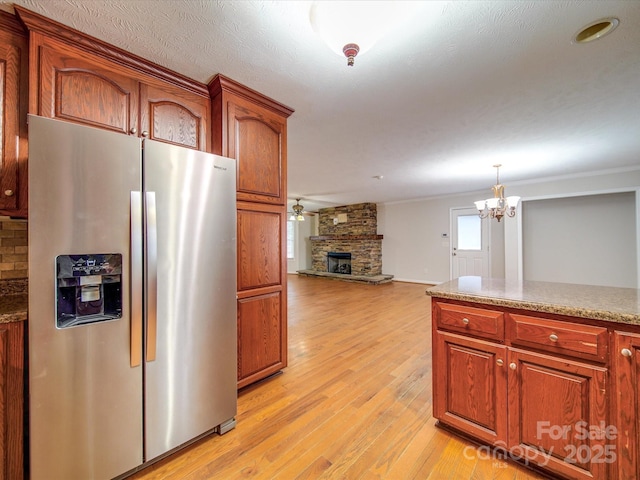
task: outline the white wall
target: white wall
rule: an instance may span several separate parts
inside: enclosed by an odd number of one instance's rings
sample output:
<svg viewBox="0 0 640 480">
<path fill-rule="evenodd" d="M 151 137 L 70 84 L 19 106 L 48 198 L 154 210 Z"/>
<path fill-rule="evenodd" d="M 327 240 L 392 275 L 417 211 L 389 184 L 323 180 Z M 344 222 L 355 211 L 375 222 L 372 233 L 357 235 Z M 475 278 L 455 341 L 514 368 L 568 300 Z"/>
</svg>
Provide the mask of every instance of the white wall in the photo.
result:
<svg viewBox="0 0 640 480">
<path fill-rule="evenodd" d="M 634 192 L 615 193 L 524 201 L 522 206 L 523 276 L 525 280 L 552 280 L 560 282 L 635 288 L 637 283 L 636 241 L 636 200 Z"/>
<path fill-rule="evenodd" d="M 317 216 L 305 216 L 305 221 L 301 222 L 294 222 L 294 227 L 296 230 L 296 239 L 294 251 L 295 258 L 288 260 L 287 267 L 287 273 L 294 273 L 298 270 L 311 269 L 312 265 L 311 244 L 309 238 L 311 236 L 317 235 Z"/>
<path fill-rule="evenodd" d="M 439 283 L 450 280 L 450 253 L 449 240 L 441 237 L 441 233 L 449 233 L 450 209 L 473 206 L 473 201 L 487 197 L 490 193 L 490 185 L 484 191 L 455 196 L 382 204 L 378 204 L 378 233 L 383 235 L 383 273 L 393 275 L 399 280 L 429 283 Z M 505 188 L 508 195 L 520 195 L 524 201 L 547 197 L 561 197 L 615 191 L 634 191 L 640 187 L 640 169 L 568 178 L 545 179 L 537 182 L 506 184 Z M 504 246 L 499 244 L 503 235 L 492 226 L 492 255 L 496 255 L 502 249 L 505 253 L 492 262 L 492 275 L 504 270 L 506 278 L 522 278 L 522 253 L 519 234 L 522 230 L 519 215 L 515 218 L 504 218 Z M 636 209 L 636 225 L 640 224 Z M 636 232 L 635 245 L 640 241 Z"/>
</svg>

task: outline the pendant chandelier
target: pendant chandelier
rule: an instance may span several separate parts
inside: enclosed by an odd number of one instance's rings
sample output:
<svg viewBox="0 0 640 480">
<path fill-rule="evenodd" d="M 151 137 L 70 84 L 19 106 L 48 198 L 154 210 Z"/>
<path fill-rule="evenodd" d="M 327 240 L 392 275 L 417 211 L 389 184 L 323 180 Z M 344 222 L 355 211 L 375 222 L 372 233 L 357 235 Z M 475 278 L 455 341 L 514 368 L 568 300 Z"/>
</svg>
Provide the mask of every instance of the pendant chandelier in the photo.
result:
<svg viewBox="0 0 640 480">
<path fill-rule="evenodd" d="M 293 213 L 292 214 L 289 219 L 289 220 L 294 221 L 305 221 L 305 219 L 303 215 L 304 207 L 299 203 L 300 199 L 298 199 L 300 198 L 296 199 L 296 204 L 292 206 Z"/>
<path fill-rule="evenodd" d="M 503 216 L 514 217 L 516 213 L 516 208 L 520 198 L 519 196 L 514 196 L 504 197 L 504 186 L 500 184 L 499 177 L 499 168 L 503 165 L 499 164 L 492 165 L 496 168 L 496 184 L 492 188 L 494 197 L 474 202 L 479 213 L 480 218 L 496 218 L 499 223 Z"/>
</svg>

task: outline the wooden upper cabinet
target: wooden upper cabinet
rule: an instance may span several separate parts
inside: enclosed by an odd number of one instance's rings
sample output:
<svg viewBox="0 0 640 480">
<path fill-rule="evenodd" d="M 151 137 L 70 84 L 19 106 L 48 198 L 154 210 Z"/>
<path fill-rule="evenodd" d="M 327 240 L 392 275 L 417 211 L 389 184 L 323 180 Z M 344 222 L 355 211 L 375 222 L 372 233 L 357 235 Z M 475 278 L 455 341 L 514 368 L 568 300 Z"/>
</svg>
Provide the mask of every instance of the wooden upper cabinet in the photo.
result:
<svg viewBox="0 0 640 480">
<path fill-rule="evenodd" d="M 107 62 L 92 58 L 73 49 L 58 45 L 49 45 L 47 38 L 42 38 L 42 42 L 36 51 L 39 58 L 39 81 L 36 113 L 41 116 L 74 122 L 126 134 L 135 133 L 137 129 L 138 93 L 139 82 L 125 73 L 116 72 L 118 67 Z"/>
<path fill-rule="evenodd" d="M 207 150 L 208 139 L 210 135 L 208 118 L 210 114 L 210 107 L 208 98 L 206 101 L 201 98 L 172 85 L 140 84 L 140 125 L 141 135 L 151 139 L 199 150 Z"/>
<path fill-rule="evenodd" d="M 27 204 L 27 135 L 26 130 L 28 75 L 28 51 L 26 34 L 15 18 L 5 12 L 0 12 L 0 214 L 20 217 L 26 216 Z"/>
<path fill-rule="evenodd" d="M 29 111 L 41 116 L 69 121 L 130 135 L 134 135 L 204 151 L 210 151 L 211 140 L 210 125 L 211 104 L 206 86 L 144 60 L 129 53 L 22 8 L 15 8 L 30 33 L 30 88 Z"/>
<path fill-rule="evenodd" d="M 212 113 L 214 153 L 237 159 L 237 200 L 282 205 L 286 205 L 286 180 L 287 156 L 286 119 L 292 114 L 293 110 L 225 77 L 218 75 L 208 84 L 212 100 Z"/>
</svg>

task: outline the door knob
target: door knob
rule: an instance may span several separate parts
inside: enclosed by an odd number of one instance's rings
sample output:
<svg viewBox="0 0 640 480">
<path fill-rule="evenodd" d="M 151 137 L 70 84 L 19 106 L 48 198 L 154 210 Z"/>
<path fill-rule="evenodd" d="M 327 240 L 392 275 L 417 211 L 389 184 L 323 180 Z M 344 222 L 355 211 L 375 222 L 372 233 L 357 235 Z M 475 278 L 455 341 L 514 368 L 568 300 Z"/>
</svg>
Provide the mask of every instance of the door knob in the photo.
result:
<svg viewBox="0 0 640 480">
<path fill-rule="evenodd" d="M 146 138 L 146 137 L 150 136 L 149 135 L 148 131 L 144 130 L 146 131 L 142 131 L 141 135 Z"/>
<path fill-rule="evenodd" d="M 621 350 L 621 354 L 625 357 L 631 357 L 632 355 L 632 351 L 630 349 L 624 348 Z"/>
<path fill-rule="evenodd" d="M 497 359 L 497 361 L 496 362 L 498 366 L 503 366 L 504 363 L 502 359 Z"/>
<path fill-rule="evenodd" d="M 517 366 L 515 362 L 513 362 L 509 364 L 509 368 L 513 370 L 516 370 Z"/>
<path fill-rule="evenodd" d="M 137 129 L 134 127 L 130 129 L 130 134 L 134 135 L 137 134 Z"/>
<path fill-rule="evenodd" d="M 10 197 L 14 195 L 14 191 L 9 189 L 4 191 L 5 196 Z"/>
<path fill-rule="evenodd" d="M 465 317 L 465 318 L 462 319 L 462 323 L 466 325 L 467 325 L 471 322 L 470 321 L 469 319 Z"/>
<path fill-rule="evenodd" d="M 556 334 L 552 334 L 549 336 L 549 340 L 553 342 L 557 342 L 559 338 Z"/>
</svg>

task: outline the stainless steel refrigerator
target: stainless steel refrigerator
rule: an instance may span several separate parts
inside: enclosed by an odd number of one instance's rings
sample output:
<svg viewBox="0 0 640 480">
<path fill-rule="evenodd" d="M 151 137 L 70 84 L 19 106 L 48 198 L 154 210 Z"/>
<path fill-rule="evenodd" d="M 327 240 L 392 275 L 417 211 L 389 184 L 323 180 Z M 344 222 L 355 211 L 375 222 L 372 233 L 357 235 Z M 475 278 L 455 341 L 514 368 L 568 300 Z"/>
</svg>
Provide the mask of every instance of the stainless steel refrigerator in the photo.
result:
<svg viewBox="0 0 640 480">
<path fill-rule="evenodd" d="M 37 116 L 29 116 L 29 365 L 30 467 L 32 480 L 107 479 L 122 475 L 209 432 L 224 433 L 235 426 L 237 400 L 235 160 L 184 148 Z"/>
</svg>

